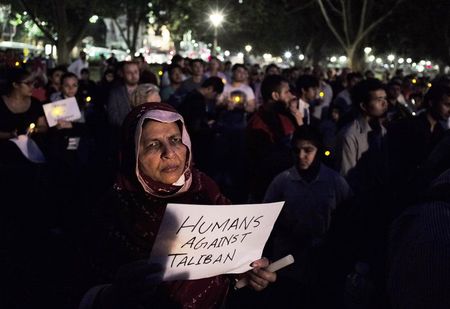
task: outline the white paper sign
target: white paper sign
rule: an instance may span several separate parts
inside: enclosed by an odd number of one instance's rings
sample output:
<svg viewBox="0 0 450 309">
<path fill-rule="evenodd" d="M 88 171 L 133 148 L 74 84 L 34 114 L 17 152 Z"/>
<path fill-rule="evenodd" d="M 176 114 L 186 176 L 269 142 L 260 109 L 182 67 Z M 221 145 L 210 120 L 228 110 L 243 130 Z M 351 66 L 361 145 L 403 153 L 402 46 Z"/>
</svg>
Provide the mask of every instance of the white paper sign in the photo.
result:
<svg viewBox="0 0 450 309">
<path fill-rule="evenodd" d="M 43 163 L 47 162 L 42 152 L 36 143 L 30 138 L 26 135 L 20 135 L 15 138 L 10 139 L 11 142 L 15 143 L 25 157 L 32 162 L 37 163 Z"/>
<path fill-rule="evenodd" d="M 76 100 L 74 96 L 70 98 L 46 104 L 43 105 L 44 112 L 49 126 L 50 127 L 56 126 L 58 120 L 73 121 L 77 120 L 81 118 L 81 113 Z"/>
<path fill-rule="evenodd" d="M 162 277 L 164 281 L 179 280 L 191 280 L 205 278 L 227 273 L 241 273 L 251 269 L 250 264 L 261 257 L 266 242 L 272 230 L 274 224 L 285 202 L 239 205 L 204 205 L 168 204 L 150 257 L 150 263 L 158 263 L 162 265 L 163 271 Z"/>
</svg>

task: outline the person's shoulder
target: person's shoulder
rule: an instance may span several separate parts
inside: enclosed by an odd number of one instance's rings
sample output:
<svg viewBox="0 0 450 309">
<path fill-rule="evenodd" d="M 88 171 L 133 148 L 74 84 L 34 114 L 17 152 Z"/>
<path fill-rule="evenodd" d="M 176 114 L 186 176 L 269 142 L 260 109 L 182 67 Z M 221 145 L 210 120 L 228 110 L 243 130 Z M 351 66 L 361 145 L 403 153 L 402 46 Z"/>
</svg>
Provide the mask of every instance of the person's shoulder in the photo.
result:
<svg viewBox="0 0 450 309">
<path fill-rule="evenodd" d="M 221 192 L 219 187 L 215 181 L 210 177 L 196 168 L 191 168 L 192 176 L 192 182 L 190 190 L 194 193 L 198 193 L 204 195 L 206 195 L 211 204 L 224 205 L 231 204 L 230 200 L 224 196 Z"/>
<path fill-rule="evenodd" d="M 360 124 L 358 120 L 356 118 L 348 123 L 339 131 L 339 135 L 342 137 L 347 138 L 355 135 L 358 130 L 359 132 L 360 126 Z"/>
<path fill-rule="evenodd" d="M 274 177 L 273 182 L 279 185 L 281 184 L 281 185 L 285 184 L 290 181 L 295 179 L 298 175 L 298 173 L 295 166 L 293 166 L 281 172 L 277 175 Z"/>
<path fill-rule="evenodd" d="M 330 176 L 334 178 L 343 178 L 338 172 L 322 163 L 321 162 L 320 172 Z"/>
<path fill-rule="evenodd" d="M 324 164 L 321 164 L 320 175 L 325 179 L 331 181 L 336 184 L 336 183 L 340 184 L 345 183 L 347 183 L 344 177 L 340 175 L 337 171 L 329 167 Z"/>
<path fill-rule="evenodd" d="M 246 84 L 243 84 L 239 86 L 239 89 L 247 93 L 247 94 L 254 95 L 254 91 L 253 90 L 250 86 Z"/>
</svg>

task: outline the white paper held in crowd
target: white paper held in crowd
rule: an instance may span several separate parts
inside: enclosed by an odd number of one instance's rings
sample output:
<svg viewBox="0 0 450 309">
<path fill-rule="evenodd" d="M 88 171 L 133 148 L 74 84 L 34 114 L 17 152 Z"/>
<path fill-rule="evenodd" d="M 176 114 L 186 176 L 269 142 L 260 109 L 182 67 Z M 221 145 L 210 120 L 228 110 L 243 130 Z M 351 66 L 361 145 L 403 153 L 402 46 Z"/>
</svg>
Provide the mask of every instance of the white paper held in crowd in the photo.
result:
<svg viewBox="0 0 450 309">
<path fill-rule="evenodd" d="M 157 263 L 162 265 L 163 271 L 162 277 L 163 281 L 180 280 L 192 280 L 210 277 L 221 274 L 242 273 L 251 269 L 250 263 L 261 258 L 262 252 L 278 216 L 285 202 L 277 202 L 275 203 L 239 205 L 206 205 L 168 204 L 150 257 L 150 263 Z"/>
<path fill-rule="evenodd" d="M 50 103 L 44 104 L 43 107 L 44 111 L 49 127 L 52 127 L 57 125 L 58 120 L 71 121 L 75 121 L 81 118 L 81 113 L 76 100 L 74 97 L 73 97 L 57 101 Z"/>
</svg>

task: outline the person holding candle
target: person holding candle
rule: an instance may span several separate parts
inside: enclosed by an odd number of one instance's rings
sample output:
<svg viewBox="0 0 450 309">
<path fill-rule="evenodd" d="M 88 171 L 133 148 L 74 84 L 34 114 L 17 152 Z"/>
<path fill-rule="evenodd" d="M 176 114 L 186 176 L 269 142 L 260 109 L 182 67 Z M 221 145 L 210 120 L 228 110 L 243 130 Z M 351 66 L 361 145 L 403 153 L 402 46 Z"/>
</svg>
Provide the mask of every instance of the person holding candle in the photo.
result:
<svg viewBox="0 0 450 309">
<path fill-rule="evenodd" d="M 13 143 L 9 142 L 9 139 L 15 138 L 20 135 L 27 135 L 35 140 L 38 144 L 42 144 L 43 140 L 41 133 L 47 132 L 48 127 L 46 122 L 42 105 L 39 101 L 32 96 L 32 92 L 34 85 L 34 78 L 29 72 L 21 68 L 10 68 L 6 73 L 6 82 L 4 87 L 0 87 L 4 90 L 0 98 L 0 161 L 9 164 L 13 162 L 22 161 L 22 157 L 18 155 L 18 150 Z"/>
<path fill-rule="evenodd" d="M 159 270 L 157 265 L 149 265 L 148 261 L 167 203 L 190 203 L 210 205 L 229 204 L 229 200 L 221 194 L 217 185 L 207 176 L 191 166 L 192 155 L 190 138 L 186 130 L 183 118 L 173 107 L 164 103 L 145 103 L 133 109 L 123 122 L 119 172 L 114 188 L 95 212 L 95 218 L 89 233 L 91 262 L 92 268 L 89 272 L 93 277 L 91 283 L 96 284 L 107 282 L 112 283 L 91 288 L 84 296 L 79 308 L 222 308 L 234 277 L 230 275 L 222 275 L 204 279 L 166 282 L 158 283 L 148 280 L 148 276 Z M 263 258 L 252 263 L 253 269 L 242 275 L 249 280 L 248 286 L 257 291 L 263 290 L 269 283 L 276 281 L 276 274 L 265 269 L 268 265 L 268 260 Z"/>
<path fill-rule="evenodd" d="M 34 85 L 34 80 L 30 73 L 23 69 L 19 68 L 10 68 L 7 73 L 6 84 L 4 88 L 5 90 L 0 99 L 0 140 L 7 140 L 21 134 L 26 134 L 31 124 L 35 125 L 32 133 L 43 132 L 47 131 L 47 125 L 41 103 L 31 95 Z"/>
</svg>

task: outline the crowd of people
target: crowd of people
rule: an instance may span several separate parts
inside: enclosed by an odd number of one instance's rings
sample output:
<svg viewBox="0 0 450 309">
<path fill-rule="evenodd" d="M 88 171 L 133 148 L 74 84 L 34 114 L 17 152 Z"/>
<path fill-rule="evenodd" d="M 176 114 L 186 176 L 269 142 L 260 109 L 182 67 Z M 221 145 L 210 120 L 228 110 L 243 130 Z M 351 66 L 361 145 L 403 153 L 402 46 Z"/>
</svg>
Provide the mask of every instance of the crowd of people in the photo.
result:
<svg viewBox="0 0 450 309">
<path fill-rule="evenodd" d="M 2 307 L 93 308 L 240 308 L 245 306 L 308 308 L 450 308 L 449 218 L 450 206 L 450 77 L 445 75 L 434 77 L 405 75 L 399 70 L 391 77 L 376 78 L 373 71 L 353 72 L 349 68 L 295 67 L 282 69 L 275 64 L 265 66 L 224 62 L 213 56 L 208 62 L 175 55 L 159 77 L 141 55 L 130 61 L 118 61 L 113 55 L 100 64 L 101 80 L 92 81 L 87 55 L 82 52 L 69 66 L 44 67 L 39 57 L 26 62 L 4 61 L 1 79 L 0 120 L 1 221 L 2 231 Z M 158 283 L 147 279 L 160 266 L 147 263 L 166 206 L 169 202 L 214 205 L 258 203 L 286 201 L 264 250 L 264 258 L 253 263 L 253 269 L 242 275 L 249 280 L 249 288 L 233 291 L 236 275 L 222 275 L 205 279 Z M 75 97 L 81 116 L 77 120 L 58 119 L 56 125 L 49 127 L 42 105 Z M 275 274 L 265 269 L 268 263 L 291 253 L 297 262 Z M 26 139 L 28 151 L 18 146 Z M 34 149 L 40 153 L 39 159 L 29 153 Z"/>
</svg>

